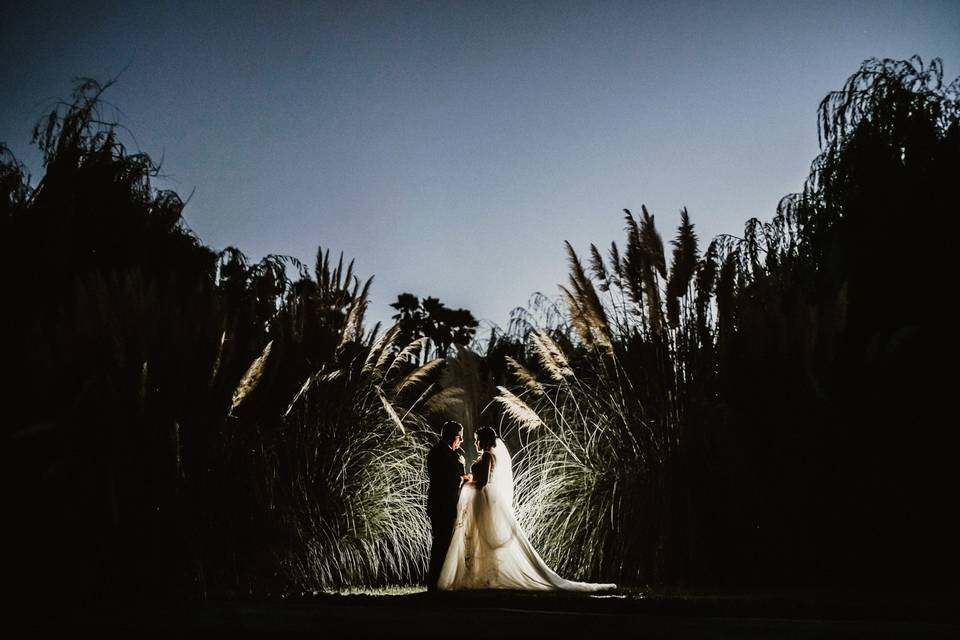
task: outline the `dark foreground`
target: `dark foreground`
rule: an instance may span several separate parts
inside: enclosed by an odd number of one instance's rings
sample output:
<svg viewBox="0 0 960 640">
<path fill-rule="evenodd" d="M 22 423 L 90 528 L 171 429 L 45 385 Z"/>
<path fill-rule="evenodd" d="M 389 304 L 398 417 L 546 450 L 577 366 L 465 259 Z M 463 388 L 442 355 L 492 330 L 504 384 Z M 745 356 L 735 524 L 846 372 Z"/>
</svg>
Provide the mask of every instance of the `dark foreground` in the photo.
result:
<svg viewBox="0 0 960 640">
<path fill-rule="evenodd" d="M 324 636 L 513 637 L 565 637 L 579 635 L 589 640 L 625 634 L 629 637 L 732 638 L 960 637 L 957 594 L 895 594 L 851 592 L 815 592 L 750 595 L 654 594 L 630 590 L 600 596 L 503 592 L 440 593 L 415 592 L 398 595 L 308 595 L 265 600 L 180 603 L 96 604 L 23 617 L 22 623 L 31 628 L 110 628 L 118 630 L 161 630 L 177 632 L 188 630 L 316 631 Z"/>
</svg>

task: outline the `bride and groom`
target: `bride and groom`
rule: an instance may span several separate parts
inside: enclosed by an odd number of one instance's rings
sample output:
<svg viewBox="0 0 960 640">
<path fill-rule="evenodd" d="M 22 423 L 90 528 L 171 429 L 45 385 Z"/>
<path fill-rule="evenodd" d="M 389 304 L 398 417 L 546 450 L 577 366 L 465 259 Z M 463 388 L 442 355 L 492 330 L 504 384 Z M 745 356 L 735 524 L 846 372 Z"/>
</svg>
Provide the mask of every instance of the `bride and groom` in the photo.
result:
<svg viewBox="0 0 960 640">
<path fill-rule="evenodd" d="M 533 547 L 517 522 L 513 507 L 513 481 L 512 460 L 505 445 L 492 428 L 483 427 L 474 434 L 480 455 L 470 474 L 466 473 L 463 452 L 459 447 L 463 440 L 463 426 L 453 421 L 443 424 L 440 439 L 428 454 L 427 463 L 430 484 L 427 509 L 431 522 L 433 538 L 427 584 L 428 590 L 490 589 L 596 591 L 617 588 L 614 584 L 587 583 L 565 580 L 547 566 Z"/>
</svg>

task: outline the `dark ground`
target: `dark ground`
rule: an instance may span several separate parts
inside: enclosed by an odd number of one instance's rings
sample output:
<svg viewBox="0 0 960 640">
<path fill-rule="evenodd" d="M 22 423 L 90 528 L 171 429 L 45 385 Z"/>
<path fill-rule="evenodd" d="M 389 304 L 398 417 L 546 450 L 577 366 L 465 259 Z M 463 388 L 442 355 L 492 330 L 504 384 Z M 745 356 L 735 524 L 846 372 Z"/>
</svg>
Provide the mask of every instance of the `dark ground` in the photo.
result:
<svg viewBox="0 0 960 640">
<path fill-rule="evenodd" d="M 194 630 L 266 631 L 281 630 L 318 632 L 323 636 L 503 637 L 580 636 L 588 640 L 610 637 L 751 638 L 915 638 L 919 637 L 960 638 L 960 608 L 956 605 L 958 593 L 917 594 L 845 592 L 788 592 L 759 595 L 659 594 L 636 591 L 621 591 L 605 596 L 516 592 L 425 593 L 336 595 L 330 594 L 308 595 L 261 600 L 190 603 L 161 602 L 128 604 L 99 602 L 89 606 L 72 606 L 30 615 L 20 609 L 26 627 L 41 630 L 54 628 L 181 631 Z"/>
</svg>

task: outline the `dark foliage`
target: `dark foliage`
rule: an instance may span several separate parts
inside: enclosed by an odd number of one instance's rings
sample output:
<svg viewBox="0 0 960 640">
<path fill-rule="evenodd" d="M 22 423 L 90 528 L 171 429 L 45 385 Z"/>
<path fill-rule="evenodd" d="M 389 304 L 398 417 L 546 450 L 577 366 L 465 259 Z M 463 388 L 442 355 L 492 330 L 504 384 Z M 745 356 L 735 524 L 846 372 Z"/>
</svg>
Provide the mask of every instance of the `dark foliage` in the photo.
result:
<svg viewBox="0 0 960 640">
<path fill-rule="evenodd" d="M 668 585 L 759 586 L 848 585 L 928 588 L 949 586 L 958 567 L 957 528 L 949 506 L 958 487 L 953 463 L 958 443 L 946 381 L 955 356 L 942 324 L 953 276 L 948 264 L 949 221 L 960 212 L 953 182 L 960 173 L 960 81 L 944 87 L 939 59 L 926 66 L 917 60 L 867 60 L 841 91 L 828 95 L 820 106 L 821 153 L 802 192 L 784 198 L 772 222 L 748 221 L 742 238 L 719 237 L 699 257 L 692 225 L 684 209 L 668 276 L 662 243 L 646 208 L 638 219 L 626 211 L 626 251 L 613 244 L 607 260 L 591 245 L 590 279 L 569 245 L 571 286 L 563 289 L 570 330 L 548 332 L 555 346 L 545 345 L 543 333 L 524 333 L 518 342 L 527 354 L 515 359 L 518 385 L 499 397 L 513 421 L 529 430 L 522 490 L 524 517 L 548 557 L 570 573 L 600 579 Z"/>
<path fill-rule="evenodd" d="M 0 147 L 0 242 L 9 267 L 2 272 L 8 377 L 1 388 L 11 484 L 12 581 L 23 594 L 57 587 L 86 595 L 232 594 L 416 582 L 426 557 L 422 455 L 428 435 L 422 414 L 453 415 L 468 424 L 507 422 L 500 431 L 518 451 L 519 513 L 548 560 L 570 576 L 643 584 L 716 586 L 887 585 L 919 589 L 950 586 L 958 567 L 953 516 L 957 439 L 947 381 L 956 356 L 945 327 L 952 278 L 948 228 L 959 207 L 954 183 L 960 172 L 960 84 L 943 85 L 941 63 L 868 60 L 842 90 L 825 97 L 818 114 L 822 148 L 802 192 L 785 197 L 771 222 L 748 221 L 742 238 L 716 237 L 702 253 L 685 209 L 669 255 L 648 209 L 625 213 L 626 243 L 603 252 L 593 245 L 585 262 L 567 245 L 570 276 L 559 304 L 540 295 L 514 314 L 507 332 L 492 331 L 482 359 L 466 350 L 479 326 L 470 312 L 402 293 L 395 304 L 398 324 L 379 336 L 362 325 L 370 283 L 355 276 L 353 265 L 319 250 L 313 273 L 293 257 L 271 255 L 252 265 L 237 248 L 211 251 L 183 225 L 181 197 L 151 186 L 158 168 L 146 154 L 128 152 L 101 99 L 106 87 L 86 79 L 37 126 L 33 136 L 44 156 L 44 175 L 34 187 L 24 166 Z"/>
<path fill-rule="evenodd" d="M 2 388 L 8 463 L 15 486 L 10 510 L 15 553 L 10 576 L 21 594 L 45 592 L 51 585 L 81 596 L 171 594 L 190 596 L 416 580 L 427 551 L 420 468 L 421 428 L 415 411 L 399 416 L 393 402 L 420 381 L 412 354 L 396 344 L 396 332 L 374 345 L 375 332 L 364 333 L 363 320 L 370 280 L 362 284 L 342 257 L 334 267 L 326 252 L 318 252 L 314 279 L 297 259 L 272 255 L 253 265 L 232 246 L 218 253 L 202 245 L 182 223 L 183 202 L 175 193 L 151 187 L 158 168 L 144 153 L 130 154 L 120 141 L 117 124 L 104 117 L 103 85 L 84 79 L 69 102 L 57 105 L 36 127 L 33 138 L 43 152 L 45 173 L 36 187 L 7 149 L 0 149 L 0 197 L 3 250 L 10 266 L 2 272 L 8 377 Z M 384 458 L 378 466 L 354 462 L 370 459 L 392 437 L 396 459 Z"/>
</svg>

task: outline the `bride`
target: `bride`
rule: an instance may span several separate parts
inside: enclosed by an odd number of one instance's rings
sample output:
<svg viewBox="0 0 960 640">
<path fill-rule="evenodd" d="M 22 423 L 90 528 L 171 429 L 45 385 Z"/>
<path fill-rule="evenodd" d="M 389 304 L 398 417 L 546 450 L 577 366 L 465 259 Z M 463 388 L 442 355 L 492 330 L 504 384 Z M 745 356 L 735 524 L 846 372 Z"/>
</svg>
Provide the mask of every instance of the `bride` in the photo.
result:
<svg viewBox="0 0 960 640">
<path fill-rule="evenodd" d="M 454 532 L 439 578 L 439 590 L 487 589 L 597 591 L 616 588 L 616 584 L 574 582 L 562 578 L 547 566 L 533 547 L 516 520 L 513 507 L 513 482 L 512 461 L 505 445 L 492 428 L 484 427 L 476 432 L 477 450 L 483 453 L 473 467 L 473 481 L 466 483 L 460 493 Z"/>
</svg>

